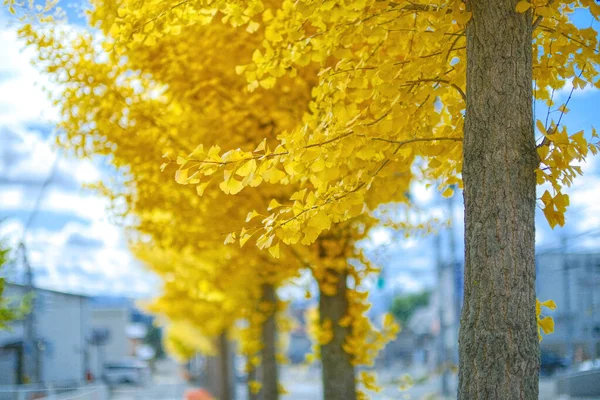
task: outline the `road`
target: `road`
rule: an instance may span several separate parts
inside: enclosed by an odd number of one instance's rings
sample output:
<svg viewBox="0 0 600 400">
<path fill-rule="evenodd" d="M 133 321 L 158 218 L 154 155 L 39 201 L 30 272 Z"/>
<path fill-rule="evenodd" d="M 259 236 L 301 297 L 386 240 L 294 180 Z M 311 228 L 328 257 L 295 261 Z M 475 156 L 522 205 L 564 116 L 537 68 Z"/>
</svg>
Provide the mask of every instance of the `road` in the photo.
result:
<svg viewBox="0 0 600 400">
<path fill-rule="evenodd" d="M 158 371 L 152 383 L 145 387 L 120 386 L 112 389 L 110 400 L 182 400 L 185 392 L 189 387 L 183 380 L 176 365 L 171 364 Z M 281 380 L 288 394 L 283 396 L 281 400 L 317 400 L 321 398 L 321 390 L 320 373 L 316 368 L 302 367 L 287 367 L 282 370 Z M 446 400 L 438 394 L 441 386 L 439 376 L 434 376 L 427 379 L 421 379 L 419 383 L 406 390 L 400 390 L 399 384 L 394 382 L 394 374 L 390 372 L 382 374 L 383 390 L 379 393 L 370 393 L 370 399 L 375 400 L 408 399 L 415 400 Z M 540 381 L 540 400 L 567 400 L 556 395 L 554 381 L 546 378 Z M 236 400 L 246 400 L 246 389 L 244 383 L 238 383 L 236 388 L 237 395 Z M 450 386 L 456 389 L 456 376 L 452 376 L 450 380 Z M 405 371 L 412 373 L 413 377 L 418 377 L 419 371 Z M 445 399 L 457 398 L 455 396 L 450 396 Z"/>
</svg>

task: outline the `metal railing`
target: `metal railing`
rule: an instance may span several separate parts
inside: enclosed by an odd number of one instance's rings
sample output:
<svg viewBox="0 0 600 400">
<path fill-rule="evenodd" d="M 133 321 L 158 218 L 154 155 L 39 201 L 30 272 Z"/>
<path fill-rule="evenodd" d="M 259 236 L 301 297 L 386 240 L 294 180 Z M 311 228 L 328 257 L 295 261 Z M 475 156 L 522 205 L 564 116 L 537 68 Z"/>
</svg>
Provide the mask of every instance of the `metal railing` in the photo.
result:
<svg viewBox="0 0 600 400">
<path fill-rule="evenodd" d="M 107 387 L 103 385 L 72 385 L 34 384 L 27 384 L 25 385 L 20 385 L 0 386 L 0 400 L 72 400 L 109 400 L 109 392 Z"/>
<path fill-rule="evenodd" d="M 123 387 L 121 386 L 110 388 L 110 400 L 180 400 L 184 399 L 184 394 L 190 387 L 186 384 L 179 383 L 177 384 L 156 384 L 147 386 L 135 387 Z"/>
</svg>

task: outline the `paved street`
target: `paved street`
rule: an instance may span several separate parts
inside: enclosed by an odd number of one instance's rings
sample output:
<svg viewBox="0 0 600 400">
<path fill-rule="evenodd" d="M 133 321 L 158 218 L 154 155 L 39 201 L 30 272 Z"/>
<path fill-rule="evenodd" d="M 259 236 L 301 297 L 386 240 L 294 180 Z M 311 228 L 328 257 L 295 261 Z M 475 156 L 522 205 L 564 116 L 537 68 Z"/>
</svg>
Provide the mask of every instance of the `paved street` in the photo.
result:
<svg viewBox="0 0 600 400">
<path fill-rule="evenodd" d="M 185 391 L 188 387 L 183 381 L 176 365 L 167 363 L 159 367 L 152 384 L 145 387 L 120 386 L 112 389 L 110 400 L 181 400 Z M 370 394 L 373 400 L 409 399 L 414 400 L 443 400 L 444 398 L 439 394 L 441 385 L 439 376 L 419 379 L 423 371 L 417 370 L 413 371 L 402 371 L 402 375 L 409 372 L 418 383 L 406 390 L 401 390 L 394 371 L 387 371 L 381 374 L 382 392 L 377 394 Z M 281 379 L 288 393 L 281 399 L 288 400 L 320 400 L 321 386 L 319 370 L 313 367 L 295 366 L 283 368 Z M 545 378 L 540 381 L 540 400 L 568 400 L 567 398 L 557 396 L 555 392 L 555 382 L 551 379 Z M 237 400 L 246 400 L 246 389 L 244 383 L 237 383 Z M 456 388 L 456 376 L 451 376 L 449 382 L 451 388 Z M 450 396 L 446 399 L 456 398 L 454 396 Z"/>
</svg>

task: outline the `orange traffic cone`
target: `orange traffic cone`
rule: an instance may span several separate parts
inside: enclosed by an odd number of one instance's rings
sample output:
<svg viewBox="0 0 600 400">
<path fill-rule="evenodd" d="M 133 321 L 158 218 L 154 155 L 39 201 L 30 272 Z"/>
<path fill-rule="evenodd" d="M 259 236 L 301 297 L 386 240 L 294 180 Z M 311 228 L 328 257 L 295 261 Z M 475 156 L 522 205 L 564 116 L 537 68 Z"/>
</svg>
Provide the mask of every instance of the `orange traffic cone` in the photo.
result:
<svg viewBox="0 0 600 400">
<path fill-rule="evenodd" d="M 186 391 L 185 396 L 185 400 L 215 400 L 213 396 L 207 391 L 203 389 L 194 389 Z"/>
</svg>

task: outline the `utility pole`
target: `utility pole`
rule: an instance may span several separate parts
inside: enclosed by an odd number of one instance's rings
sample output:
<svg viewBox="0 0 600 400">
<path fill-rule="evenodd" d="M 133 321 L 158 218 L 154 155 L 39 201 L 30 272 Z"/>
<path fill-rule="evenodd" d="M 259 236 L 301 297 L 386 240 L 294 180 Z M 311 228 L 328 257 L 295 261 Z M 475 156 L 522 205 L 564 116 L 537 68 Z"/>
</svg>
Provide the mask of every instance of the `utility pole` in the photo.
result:
<svg viewBox="0 0 600 400">
<path fill-rule="evenodd" d="M 28 218 L 23 229 L 22 236 L 19 246 L 21 253 L 23 265 L 26 272 L 26 288 L 31 297 L 31 311 L 26 315 L 24 334 L 24 342 L 26 349 L 30 351 L 34 364 L 31 381 L 38 383 L 41 377 L 41 360 L 39 353 L 38 344 L 36 340 L 35 323 L 35 313 L 34 274 L 31 266 L 28 261 L 25 243 L 25 239 L 28 231 L 31 227 L 39 210 L 44 197 L 45 191 L 50 184 L 58 168 L 59 159 L 58 154 L 54 160 L 52 167 L 49 174 L 44 181 L 37 196 L 33 209 Z"/>
<path fill-rule="evenodd" d="M 33 363 L 33 368 L 25 368 L 25 373 L 31 373 L 31 382 L 38 383 L 40 376 L 40 369 L 38 351 L 36 340 L 35 323 L 35 315 L 34 276 L 32 268 L 28 261 L 25 244 L 22 241 L 19 246 L 19 249 L 21 253 L 22 264 L 24 268 L 26 281 L 25 285 L 27 293 L 31 296 L 31 310 L 27 314 L 25 318 L 24 336 L 25 354 L 30 356 Z"/>
<path fill-rule="evenodd" d="M 444 296 L 443 284 L 444 266 L 442 258 L 442 254 L 441 237 L 439 233 L 434 238 L 436 253 L 436 263 L 438 282 L 438 294 L 439 302 L 438 306 L 439 326 L 438 355 L 438 366 L 441 370 L 441 394 L 444 396 L 450 396 L 448 377 L 449 379 L 448 373 L 446 339 L 446 330 L 444 314 Z"/>
<path fill-rule="evenodd" d="M 561 251 L 561 257 L 563 276 L 564 306 L 566 318 L 565 317 L 566 325 L 566 355 L 569 365 L 573 364 L 574 350 L 573 341 L 574 337 L 572 316 L 571 301 L 571 295 L 570 274 L 566 251 L 567 247 L 567 237 L 563 235 L 561 242 L 562 242 Z"/>
</svg>

